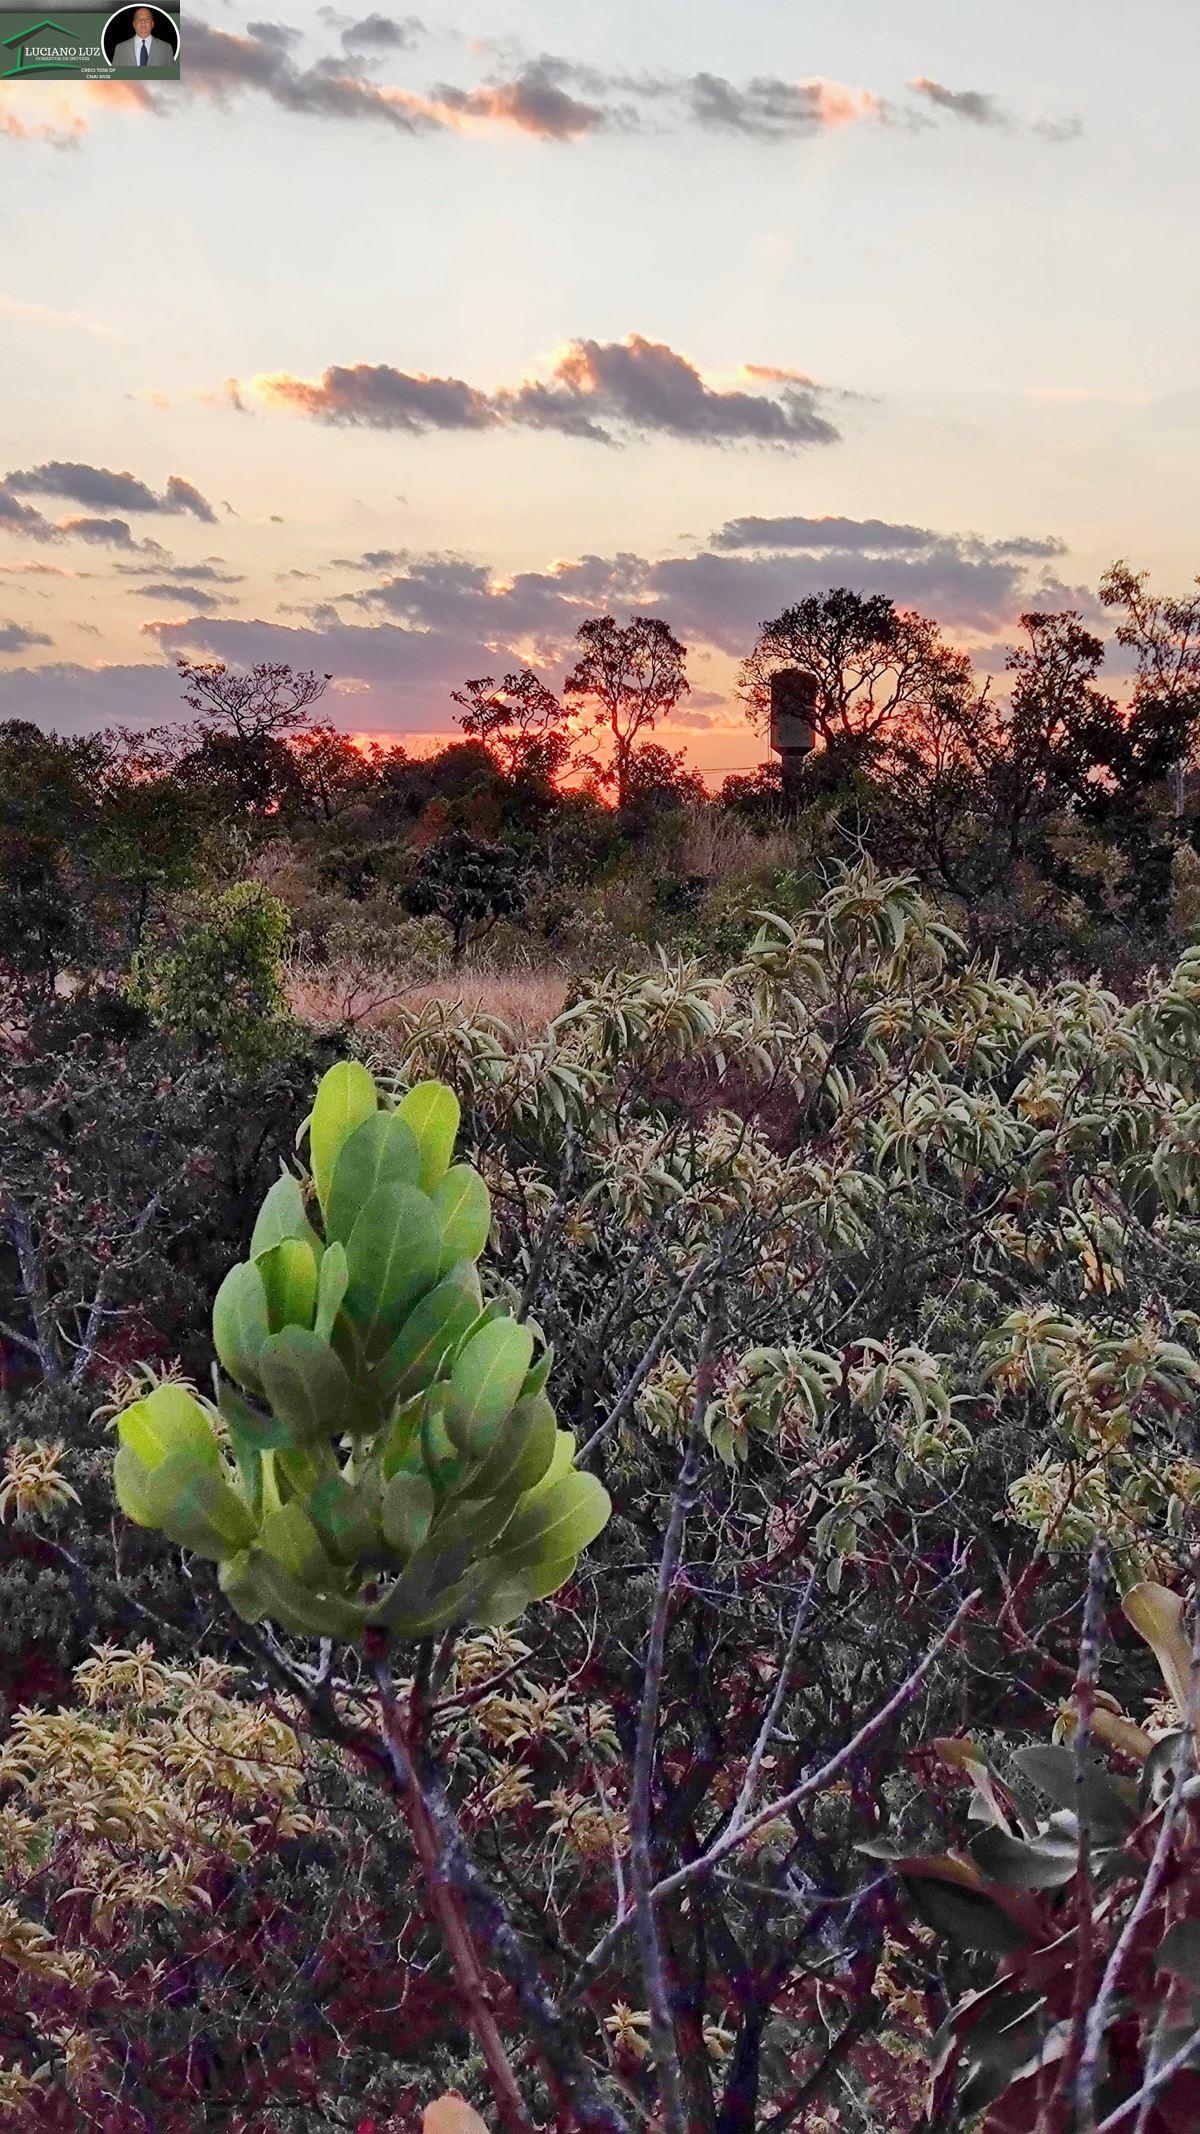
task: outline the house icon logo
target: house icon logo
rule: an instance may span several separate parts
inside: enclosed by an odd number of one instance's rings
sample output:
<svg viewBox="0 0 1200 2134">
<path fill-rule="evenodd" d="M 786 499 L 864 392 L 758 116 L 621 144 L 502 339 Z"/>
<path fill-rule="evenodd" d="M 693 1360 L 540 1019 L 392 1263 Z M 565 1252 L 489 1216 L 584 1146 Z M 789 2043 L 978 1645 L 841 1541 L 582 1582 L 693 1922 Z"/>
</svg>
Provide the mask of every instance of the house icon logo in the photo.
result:
<svg viewBox="0 0 1200 2134">
<path fill-rule="evenodd" d="M 0 79 L 32 74 L 78 73 L 82 67 L 104 61 L 93 33 L 74 30 L 47 18 L 25 26 L 0 42 Z"/>
</svg>

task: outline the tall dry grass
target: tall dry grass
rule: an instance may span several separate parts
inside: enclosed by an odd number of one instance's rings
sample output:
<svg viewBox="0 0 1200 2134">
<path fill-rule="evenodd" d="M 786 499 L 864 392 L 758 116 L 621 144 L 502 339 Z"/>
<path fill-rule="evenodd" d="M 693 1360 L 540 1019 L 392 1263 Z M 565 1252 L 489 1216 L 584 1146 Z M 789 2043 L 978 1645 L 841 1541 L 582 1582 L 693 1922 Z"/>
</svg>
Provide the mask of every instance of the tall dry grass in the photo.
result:
<svg viewBox="0 0 1200 2134">
<path fill-rule="evenodd" d="M 369 967 L 293 963 L 285 984 L 290 1011 L 298 1022 L 317 1030 L 349 1026 L 384 1029 L 403 1012 L 415 1013 L 434 1002 L 461 1010 L 471 1019 L 485 1014 L 503 1020 L 520 1040 L 540 1034 L 565 1006 L 569 987 L 568 974 L 552 966 L 494 970 L 469 968 L 406 984 L 396 972 Z"/>
<path fill-rule="evenodd" d="M 726 882 L 797 866 L 798 855 L 795 832 L 782 827 L 777 830 L 760 828 L 728 810 L 714 809 L 688 811 L 674 858 L 681 874 L 702 877 L 713 882 Z"/>
</svg>

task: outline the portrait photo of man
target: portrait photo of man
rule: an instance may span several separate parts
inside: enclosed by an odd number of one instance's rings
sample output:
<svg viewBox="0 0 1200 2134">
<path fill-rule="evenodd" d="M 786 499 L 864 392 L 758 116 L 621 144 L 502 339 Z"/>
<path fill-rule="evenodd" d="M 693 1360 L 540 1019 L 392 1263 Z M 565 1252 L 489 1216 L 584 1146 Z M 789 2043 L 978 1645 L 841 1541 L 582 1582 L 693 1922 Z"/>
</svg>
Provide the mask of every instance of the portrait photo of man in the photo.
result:
<svg viewBox="0 0 1200 2134">
<path fill-rule="evenodd" d="M 177 58 L 178 36 L 173 24 L 147 6 L 137 6 L 129 15 L 118 18 L 112 25 L 115 38 L 109 54 L 112 65 L 119 68 L 134 68 L 148 71 L 173 67 Z M 106 35 L 105 46 L 110 44 Z"/>
</svg>

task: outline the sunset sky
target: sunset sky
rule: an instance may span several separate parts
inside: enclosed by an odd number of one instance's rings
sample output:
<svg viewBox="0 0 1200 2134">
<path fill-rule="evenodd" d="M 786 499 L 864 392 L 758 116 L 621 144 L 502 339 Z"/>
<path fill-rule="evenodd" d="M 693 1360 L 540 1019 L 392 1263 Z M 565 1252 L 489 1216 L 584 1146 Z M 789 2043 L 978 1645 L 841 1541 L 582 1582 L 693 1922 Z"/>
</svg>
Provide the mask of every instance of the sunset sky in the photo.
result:
<svg viewBox="0 0 1200 2134">
<path fill-rule="evenodd" d="M 714 773 L 761 755 L 728 689 L 759 622 L 802 593 L 837 582 L 891 593 L 936 615 L 993 666 L 1016 614 L 1034 603 L 1094 607 L 1097 576 L 1119 554 L 1181 591 L 1200 566 L 1195 0 L 1011 0 L 1002 10 L 946 0 L 476 0 L 412 16 L 299 4 L 272 21 L 208 0 L 203 21 L 185 7 L 180 84 L 0 83 L 4 232 L 0 285 L 0 713 L 59 727 L 161 723 L 179 710 L 174 654 L 286 659 L 334 673 L 329 712 L 343 728 L 404 736 L 451 730 L 451 687 L 528 661 L 559 677 L 577 622 L 597 611 L 662 613 L 690 646 L 693 697 L 667 739 Z"/>
</svg>

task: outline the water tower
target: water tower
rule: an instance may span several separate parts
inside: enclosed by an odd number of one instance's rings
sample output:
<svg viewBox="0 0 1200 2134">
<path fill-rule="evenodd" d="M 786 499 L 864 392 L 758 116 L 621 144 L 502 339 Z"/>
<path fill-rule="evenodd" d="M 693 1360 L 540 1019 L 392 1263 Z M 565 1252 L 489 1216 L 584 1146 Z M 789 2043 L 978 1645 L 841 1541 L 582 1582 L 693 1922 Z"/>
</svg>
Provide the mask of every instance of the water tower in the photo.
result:
<svg viewBox="0 0 1200 2134">
<path fill-rule="evenodd" d="M 770 679 L 770 746 L 781 758 L 783 796 L 786 802 L 797 803 L 801 794 L 803 764 L 814 747 L 819 681 L 816 674 L 804 669 L 785 669 L 773 673 Z"/>
</svg>

